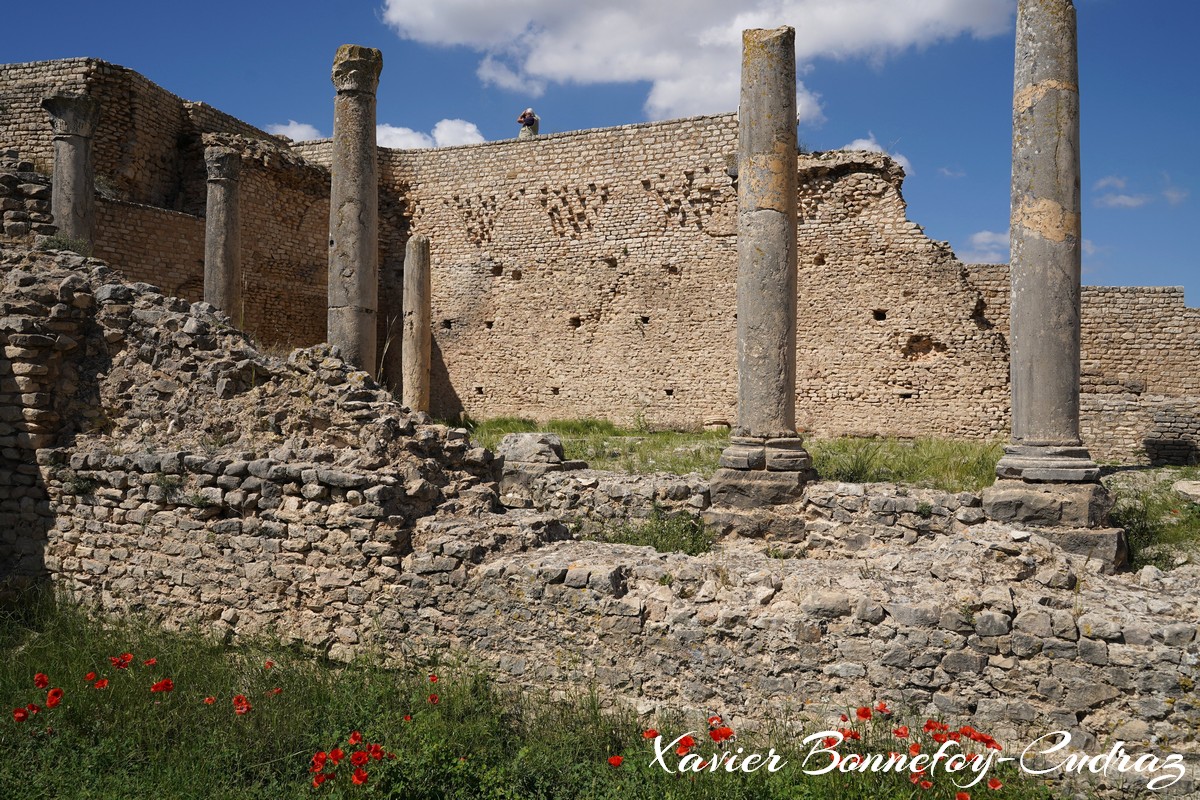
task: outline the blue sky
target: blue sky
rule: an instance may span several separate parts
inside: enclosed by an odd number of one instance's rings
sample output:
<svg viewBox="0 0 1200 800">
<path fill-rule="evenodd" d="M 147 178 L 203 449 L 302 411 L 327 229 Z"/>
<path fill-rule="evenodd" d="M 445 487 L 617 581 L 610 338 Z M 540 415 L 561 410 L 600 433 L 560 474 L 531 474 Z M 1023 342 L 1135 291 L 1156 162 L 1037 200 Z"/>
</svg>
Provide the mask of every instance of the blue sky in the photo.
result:
<svg viewBox="0 0 1200 800">
<path fill-rule="evenodd" d="M 735 110 L 738 30 L 787 24 L 797 27 L 802 142 L 821 151 L 864 143 L 888 150 L 909 165 L 904 191 L 910 215 L 932 238 L 949 241 L 963 260 L 1007 260 L 1014 0 L 485 0 L 293 0 L 289 3 L 209 1 L 203 4 L 66 0 L 53 5 L 53 19 L 36 23 L 43 35 L 5 36 L 0 44 L 0 63 L 90 55 L 133 68 L 181 97 L 208 103 L 261 127 L 329 135 L 332 125 L 331 61 L 338 44 L 350 42 L 381 48 L 385 57 L 378 102 L 381 141 L 412 145 L 514 137 L 517 113 L 531 104 L 541 117 L 543 133 Z M 1078 0 L 1082 117 L 1084 284 L 1187 286 L 1189 305 L 1200 305 L 1197 257 L 1189 236 L 1200 227 L 1200 160 L 1190 145 L 1200 111 L 1193 37 L 1200 26 L 1200 5 L 1187 0 Z"/>
</svg>

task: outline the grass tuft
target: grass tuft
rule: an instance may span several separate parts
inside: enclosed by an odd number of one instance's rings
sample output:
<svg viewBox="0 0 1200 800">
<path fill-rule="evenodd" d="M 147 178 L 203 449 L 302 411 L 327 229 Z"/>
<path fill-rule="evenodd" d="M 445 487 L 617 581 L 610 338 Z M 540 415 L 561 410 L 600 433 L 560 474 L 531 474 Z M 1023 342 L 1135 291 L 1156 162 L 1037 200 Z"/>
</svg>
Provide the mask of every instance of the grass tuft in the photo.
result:
<svg viewBox="0 0 1200 800">
<path fill-rule="evenodd" d="M 627 522 L 617 526 L 606 528 L 589 538 L 600 541 L 651 547 L 661 553 L 682 552 L 693 556 L 709 552 L 716 540 L 715 532 L 703 524 L 698 518 L 683 512 L 669 515 L 656 505 L 648 519 L 640 522 Z"/>
</svg>

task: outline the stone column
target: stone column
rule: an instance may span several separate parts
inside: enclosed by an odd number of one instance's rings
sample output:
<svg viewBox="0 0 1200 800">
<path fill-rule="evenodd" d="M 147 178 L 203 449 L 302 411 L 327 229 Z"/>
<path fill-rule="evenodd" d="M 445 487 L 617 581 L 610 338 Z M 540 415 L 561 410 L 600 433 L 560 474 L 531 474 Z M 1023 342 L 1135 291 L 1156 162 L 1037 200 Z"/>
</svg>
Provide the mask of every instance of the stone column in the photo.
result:
<svg viewBox="0 0 1200 800">
<path fill-rule="evenodd" d="M 86 241 L 90 248 L 94 243 L 95 196 L 95 179 L 92 158 L 92 139 L 99 116 L 99 103 L 87 94 L 56 94 L 43 99 L 42 106 L 50 115 L 53 128 L 54 162 L 51 209 L 58 232 L 62 236 Z"/>
<path fill-rule="evenodd" d="M 204 267 L 204 290 L 203 299 L 226 313 L 241 327 L 243 322 L 239 203 L 239 186 L 241 155 L 239 151 L 230 147 L 210 146 L 205 149 L 205 163 L 207 170 L 207 192 Z"/>
<path fill-rule="evenodd" d="M 1096 528 L 1107 523 L 1108 495 L 1097 481 L 1100 472 L 1079 437 L 1081 229 L 1079 131 L 1079 102 L 1075 8 L 1071 0 L 1018 0 L 1013 111 L 1010 280 L 1011 284 L 1010 339 L 1012 439 L 997 467 L 998 482 L 984 495 L 985 512 L 995 519 L 1049 527 Z M 1099 543 L 1091 539 L 1085 546 L 1094 552 Z M 1115 549 L 1105 560 L 1120 559 Z"/>
<path fill-rule="evenodd" d="M 429 412 L 432 332 L 430 248 L 430 237 L 416 233 L 407 242 L 404 263 L 403 311 L 401 366 L 402 384 L 401 403 L 414 411 Z"/>
<path fill-rule="evenodd" d="M 376 91 L 382 66 L 381 51 L 355 45 L 342 45 L 335 56 L 332 78 L 336 91 L 333 139 L 331 201 L 330 213 L 327 342 L 339 346 L 345 360 L 372 375 L 376 375 L 378 286 L 378 194 L 376 132 Z"/>
<path fill-rule="evenodd" d="M 811 461 L 795 428 L 796 309 L 797 301 L 797 134 L 794 29 L 785 26 L 774 30 L 744 30 L 739 120 L 737 330 L 738 384 L 738 413 L 730 447 L 723 452 L 712 490 L 714 503 L 745 507 L 786 502 L 797 498 L 812 475 Z"/>
</svg>

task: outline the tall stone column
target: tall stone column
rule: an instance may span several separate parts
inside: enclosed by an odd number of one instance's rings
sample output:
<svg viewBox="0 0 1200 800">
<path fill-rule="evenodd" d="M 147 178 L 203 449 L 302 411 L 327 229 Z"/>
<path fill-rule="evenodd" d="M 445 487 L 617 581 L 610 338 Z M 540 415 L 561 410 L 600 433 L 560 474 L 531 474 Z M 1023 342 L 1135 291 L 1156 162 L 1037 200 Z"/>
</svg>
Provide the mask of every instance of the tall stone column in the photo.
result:
<svg viewBox="0 0 1200 800">
<path fill-rule="evenodd" d="M 1072 0 L 1018 0 L 1013 111 L 1010 280 L 1011 284 L 1010 351 L 1012 439 L 997 467 L 998 481 L 984 495 L 985 512 L 995 519 L 1049 527 L 1098 528 L 1106 524 L 1110 501 L 1098 481 L 1099 471 L 1079 437 L 1080 381 L 1080 285 L 1081 265 L 1080 142 L 1076 15 Z M 1095 553 L 1098 546 L 1111 552 L 1101 558 L 1119 562 L 1123 557 L 1123 540 L 1103 544 L 1085 537 L 1083 548 Z"/>
<path fill-rule="evenodd" d="M 797 292 L 797 124 L 794 29 L 784 26 L 774 30 L 744 30 L 739 120 L 737 330 L 738 384 L 737 423 L 729 446 L 722 454 L 712 487 L 713 503 L 746 507 L 787 502 L 801 495 L 805 483 L 813 478 L 810 459 L 795 428 L 795 387 Z"/>
<path fill-rule="evenodd" d="M 336 89 L 333 141 L 331 201 L 330 213 L 327 342 L 340 346 L 344 359 L 372 375 L 376 374 L 377 341 L 376 318 L 378 307 L 378 176 L 376 137 L 376 92 L 383 59 L 379 50 L 353 45 L 341 45 L 335 57 L 331 78 Z"/>
<path fill-rule="evenodd" d="M 51 209 L 59 235 L 86 241 L 89 247 L 94 244 L 95 195 L 95 180 L 92 156 L 92 139 L 99 116 L 99 103 L 89 95 L 61 93 L 44 98 L 41 106 L 50 114 L 53 130 L 54 162 Z"/>
<path fill-rule="evenodd" d="M 409 239 L 406 247 L 404 267 L 402 347 L 402 404 L 414 411 L 429 411 L 432 331 L 430 248 L 430 237 L 417 233 Z"/>
<path fill-rule="evenodd" d="M 204 267 L 204 300 L 222 310 L 241 326 L 243 322 L 239 202 L 239 184 L 241 164 L 241 152 L 229 147 L 210 146 L 205 149 L 205 163 L 207 171 L 207 192 Z"/>
</svg>

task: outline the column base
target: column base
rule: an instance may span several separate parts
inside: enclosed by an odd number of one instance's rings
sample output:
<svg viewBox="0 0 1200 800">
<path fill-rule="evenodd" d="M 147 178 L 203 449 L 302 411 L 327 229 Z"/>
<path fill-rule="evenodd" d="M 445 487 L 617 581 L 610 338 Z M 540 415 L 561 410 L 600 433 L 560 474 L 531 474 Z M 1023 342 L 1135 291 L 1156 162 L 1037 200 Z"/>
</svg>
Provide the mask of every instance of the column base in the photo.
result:
<svg viewBox="0 0 1200 800">
<path fill-rule="evenodd" d="M 802 497 L 805 485 L 817 478 L 810 458 L 799 436 L 777 437 L 736 435 L 731 437 L 731 444 L 721 454 L 718 469 L 710 482 L 710 492 L 713 505 L 749 509 L 793 503 Z"/>
<path fill-rule="evenodd" d="M 1003 456 L 998 463 L 996 469 L 997 476 L 1002 479 L 1016 479 L 1024 481 L 1072 482 L 1093 482 L 1099 479 L 1100 468 L 1091 458 L 1087 449 L 1080 446 L 1030 445 L 1007 445 Z"/>
<path fill-rule="evenodd" d="M 1036 527 L 1096 528 L 1105 527 L 1112 501 L 1106 489 L 1100 483 L 1034 483 L 1002 478 L 982 492 L 983 509 L 988 518 L 1003 523 L 1016 523 Z"/>
</svg>

